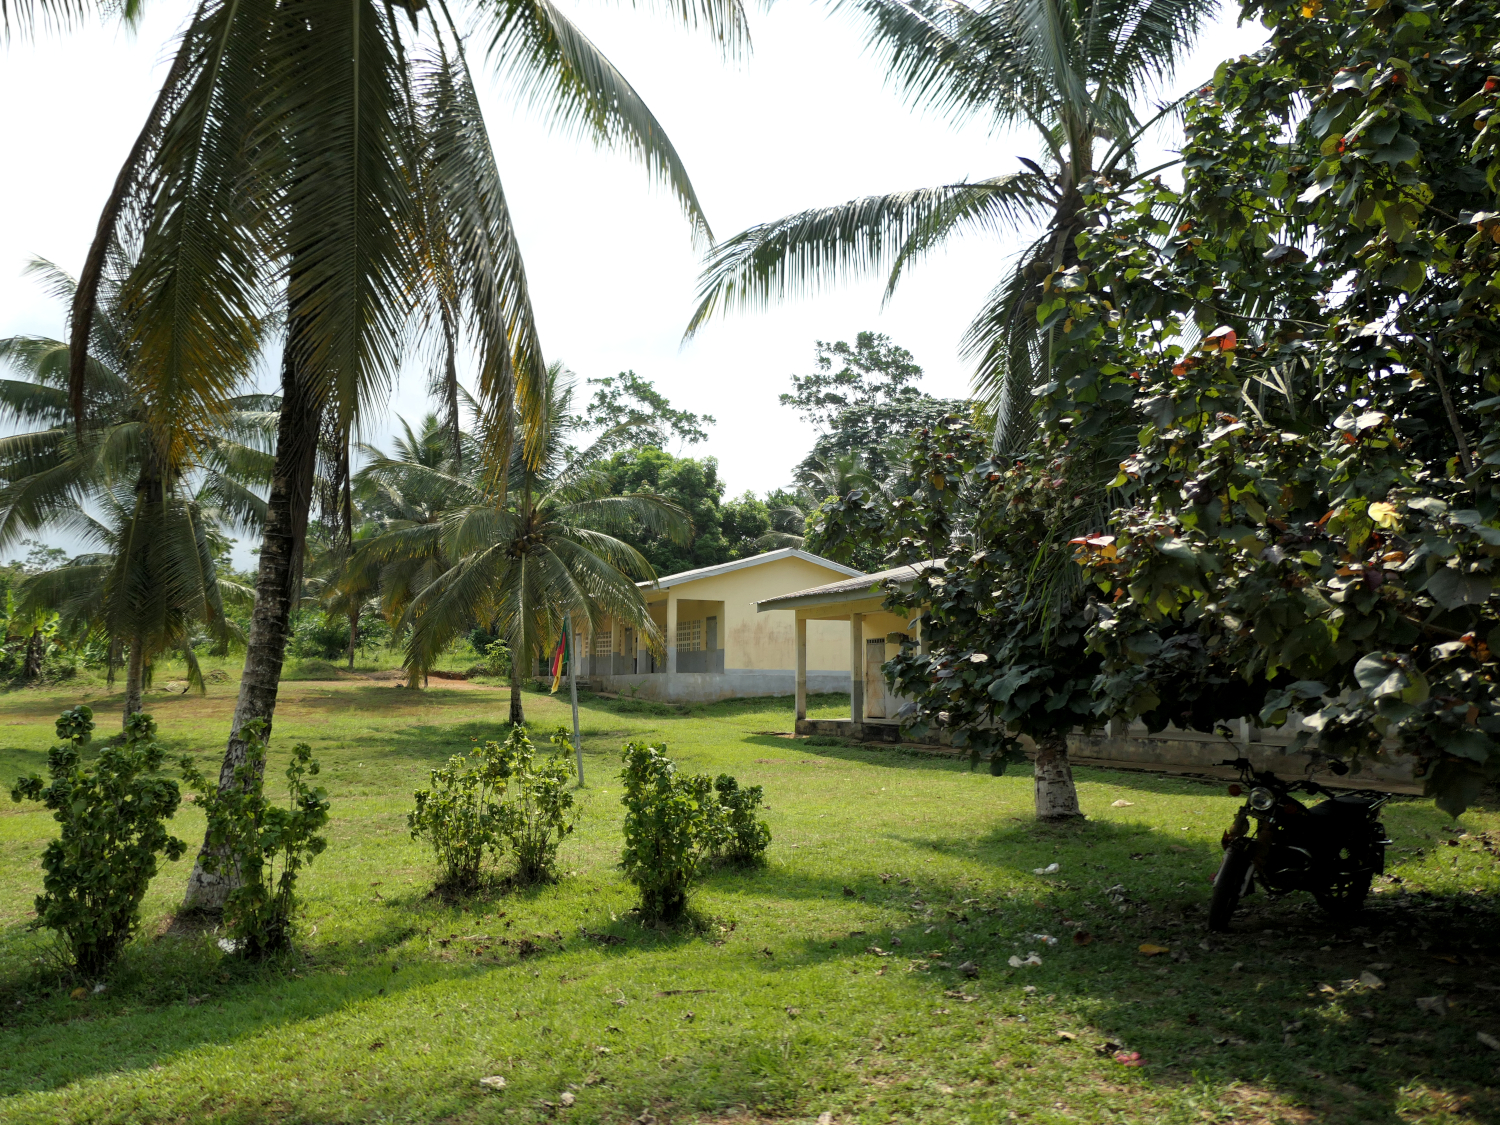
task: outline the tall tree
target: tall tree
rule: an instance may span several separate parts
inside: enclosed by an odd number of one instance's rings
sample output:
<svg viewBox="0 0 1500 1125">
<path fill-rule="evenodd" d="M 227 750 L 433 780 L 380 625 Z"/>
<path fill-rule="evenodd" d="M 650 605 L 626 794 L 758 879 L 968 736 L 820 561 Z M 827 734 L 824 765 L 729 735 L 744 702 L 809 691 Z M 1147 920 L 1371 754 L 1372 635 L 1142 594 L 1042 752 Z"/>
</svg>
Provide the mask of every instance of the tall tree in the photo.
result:
<svg viewBox="0 0 1500 1125">
<path fill-rule="evenodd" d="M 366 557 L 389 569 L 413 565 L 443 569 L 418 589 L 414 583 L 385 592 L 389 610 L 408 631 L 405 664 L 413 685 L 454 638 L 477 622 L 506 639 L 512 658 L 510 720 L 517 725 L 525 720 L 520 685 L 546 644 L 579 616 L 596 626 L 609 616 L 626 621 L 655 649 L 662 643 L 636 582 L 655 577 L 641 553 L 607 531 L 639 525 L 668 536 L 684 537 L 688 527 L 681 509 L 655 495 L 613 495 L 600 464 L 617 435 L 608 431 L 582 450 L 572 448 L 574 386 L 560 363 L 549 372 L 545 425 L 548 439 L 538 454 L 523 434 L 513 435 L 508 490 L 496 489 L 492 477 L 478 471 L 461 478 L 439 467 L 409 466 L 405 477 L 454 501 L 438 521 L 421 524 L 402 522 L 361 544 L 355 563 Z M 480 445 L 497 440 L 481 433 Z"/>
<path fill-rule="evenodd" d="M 0 362 L 24 378 L 0 381 L 0 419 L 28 428 L 0 440 L 0 548 L 25 534 L 57 528 L 85 538 L 96 550 L 26 581 L 20 603 L 26 612 L 57 611 L 69 628 L 98 629 L 128 657 L 124 720 L 140 708 L 146 670 L 156 654 L 181 648 L 201 689 L 187 637 L 196 624 L 223 638 L 229 627 L 222 608 L 226 585 L 215 564 L 223 525 L 253 531 L 263 517 L 264 503 L 257 490 L 269 480 L 268 424 L 275 402 L 262 396 L 236 397 L 220 404 L 209 429 L 168 425 L 136 389 L 141 379 L 121 289 L 132 262 L 116 252 L 101 289 L 104 299 L 95 310 L 91 357 L 85 378 L 85 427 L 73 426 L 68 401 L 70 357 L 67 343 L 38 337 L 0 339 Z M 31 267 L 57 298 L 72 300 L 74 281 L 50 263 L 37 260 Z"/>
<path fill-rule="evenodd" d="M 890 79 L 913 103 L 942 111 L 955 119 L 986 119 L 997 128 L 1030 127 L 1039 146 L 1036 159 L 1019 158 L 1024 169 L 979 180 L 868 197 L 799 213 L 750 228 L 713 248 L 700 281 L 700 303 L 687 329 L 691 335 L 719 310 L 754 306 L 878 270 L 887 270 L 887 296 L 909 265 L 960 232 L 1033 232 L 1016 268 L 1001 279 L 968 329 L 963 349 L 977 364 L 974 387 L 995 415 L 999 441 L 1017 446 L 1030 430 L 1030 389 L 1050 367 L 1050 335 L 1039 331 L 1034 310 L 1050 276 L 1073 263 L 1082 197 L 1078 186 L 1094 174 L 1121 179 L 1134 175 L 1136 144 L 1146 127 L 1135 107 L 1161 87 L 1198 33 L 1202 21 L 1218 11 L 1217 0 L 898 0 L 853 0 L 848 6 L 863 17 L 871 49 L 885 61 Z"/>
<path fill-rule="evenodd" d="M 700 415 L 673 407 L 667 398 L 648 380 L 629 370 L 613 376 L 587 380 L 587 386 L 597 388 L 583 416 L 578 420 L 580 428 L 594 430 L 612 430 L 619 435 L 619 441 L 631 447 L 655 446 L 663 449 L 674 439 L 684 445 L 693 445 L 707 440 L 706 426 L 716 425 L 716 419 L 708 415 Z"/>
<path fill-rule="evenodd" d="M 272 719 L 305 538 L 321 435 L 327 428 L 346 441 L 363 409 L 381 399 L 415 333 L 438 324 L 476 351 L 478 396 L 494 419 L 507 418 L 516 402 L 536 425 L 526 431 L 535 455 L 545 443 L 545 369 L 518 245 L 458 32 L 445 4 L 265 0 L 202 0 L 186 29 L 163 89 L 107 203 L 74 307 L 74 406 L 82 414 L 83 330 L 94 302 L 101 249 L 123 225 L 140 231 L 141 259 L 129 291 L 140 318 L 134 341 L 150 377 L 142 392 L 191 419 L 248 370 L 255 350 L 246 328 L 270 312 L 285 326 L 280 375 L 282 409 L 244 675 L 220 779 L 227 787 L 245 758 L 244 723 Z M 708 231 L 682 163 L 638 95 L 593 44 L 553 5 L 508 0 L 475 8 L 475 26 L 504 77 L 557 125 L 634 155 L 674 191 L 695 227 Z M 676 9 L 683 23 L 703 26 L 730 51 L 743 41 L 743 15 L 737 0 L 701 0 Z M 215 909 L 228 888 L 198 865 L 190 881 L 187 906 Z M 503 481 L 511 428 L 492 425 L 500 447 L 483 451 L 497 481 Z"/>
</svg>

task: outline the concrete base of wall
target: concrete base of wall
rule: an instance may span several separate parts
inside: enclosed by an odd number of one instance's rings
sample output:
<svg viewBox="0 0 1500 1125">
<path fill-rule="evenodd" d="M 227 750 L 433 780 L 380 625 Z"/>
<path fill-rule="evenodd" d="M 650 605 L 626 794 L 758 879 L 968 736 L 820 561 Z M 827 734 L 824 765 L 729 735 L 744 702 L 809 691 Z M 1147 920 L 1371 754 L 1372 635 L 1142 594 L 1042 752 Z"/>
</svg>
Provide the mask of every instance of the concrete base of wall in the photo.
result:
<svg viewBox="0 0 1500 1125">
<path fill-rule="evenodd" d="M 791 670 L 763 670 L 731 669 L 720 673 L 690 672 L 589 677 L 591 689 L 625 696 L 664 702 L 710 702 L 733 698 L 792 695 L 795 690 L 795 672 Z M 845 671 L 809 671 L 807 676 L 809 693 L 849 692 L 850 674 Z"/>
</svg>

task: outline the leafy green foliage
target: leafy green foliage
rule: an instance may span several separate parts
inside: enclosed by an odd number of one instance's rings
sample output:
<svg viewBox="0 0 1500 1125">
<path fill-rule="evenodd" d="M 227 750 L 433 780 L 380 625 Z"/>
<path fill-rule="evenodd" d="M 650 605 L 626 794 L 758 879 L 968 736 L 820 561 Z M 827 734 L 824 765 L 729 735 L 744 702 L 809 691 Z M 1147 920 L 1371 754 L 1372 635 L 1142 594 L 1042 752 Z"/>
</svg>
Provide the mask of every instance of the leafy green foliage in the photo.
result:
<svg viewBox="0 0 1500 1125">
<path fill-rule="evenodd" d="M 573 795 L 566 785 L 575 772 L 568 754 L 570 735 L 560 726 L 550 739 L 556 751 L 545 761 L 538 763 L 534 747 L 524 729 L 513 726 L 503 747 L 504 760 L 512 780 L 512 791 L 502 811 L 501 831 L 514 853 L 516 861 L 516 881 L 527 885 L 554 881 L 556 877 L 556 855 L 562 840 L 572 833 L 574 825 L 569 813 L 574 803 Z"/>
<path fill-rule="evenodd" d="M 201 862 L 206 870 L 232 882 L 224 907 L 225 920 L 241 951 L 252 957 L 287 949 L 291 940 L 298 872 L 326 849 L 326 838 L 316 834 L 328 823 L 329 803 L 324 788 L 309 786 L 305 778 L 318 775 L 320 767 L 307 743 L 294 745 L 285 775 L 288 783 L 288 804 L 284 808 L 267 800 L 263 791 L 266 754 L 265 724 L 257 719 L 241 729 L 246 745 L 245 760 L 234 768 L 231 784 L 224 789 L 206 779 L 188 756 L 180 763 L 185 780 L 195 791 L 209 823 Z"/>
<path fill-rule="evenodd" d="M 727 774 L 721 774 L 714 780 L 714 787 L 721 812 L 722 837 L 715 847 L 715 857 L 738 866 L 758 865 L 764 862 L 764 853 L 772 840 L 769 825 L 755 816 L 755 810 L 763 803 L 763 788 L 759 786 L 741 787 L 735 778 Z"/>
<path fill-rule="evenodd" d="M 770 514 L 763 503 L 748 495 L 727 501 L 716 458 L 676 457 L 656 447 L 647 447 L 617 452 L 601 464 L 606 490 L 613 495 L 647 494 L 658 497 L 683 510 L 692 526 L 690 538 L 641 527 L 621 527 L 616 534 L 639 550 L 657 574 L 669 574 L 747 557 L 758 552 L 756 540 L 770 530 Z"/>
<path fill-rule="evenodd" d="M 619 442 L 635 447 L 654 446 L 663 448 L 673 439 L 688 445 L 706 441 L 708 436 L 703 427 L 716 424 L 716 419 L 672 407 L 668 399 L 649 382 L 630 370 L 614 376 L 587 380 L 588 386 L 597 388 L 584 416 L 575 420 L 579 428 L 612 430 Z"/>
<path fill-rule="evenodd" d="M 81 751 L 90 741 L 94 724 L 90 708 L 80 705 L 63 712 L 55 724 L 59 740 L 48 755 L 49 785 L 39 775 L 19 779 L 11 791 L 12 801 L 37 800 L 51 810 L 62 831 L 43 852 L 44 892 L 36 898 L 36 924 L 59 933 L 77 970 L 89 976 L 100 974 L 114 962 L 138 925 L 141 901 L 156 870 L 158 853 L 175 860 L 185 852 L 186 844 L 168 834 L 165 822 L 177 811 L 180 797 L 176 782 L 156 775 L 166 752 L 156 740 L 152 717 L 136 712 L 127 722 L 123 745 L 102 747 L 92 764 L 83 764 Z"/>
<path fill-rule="evenodd" d="M 709 777 L 683 775 L 666 755 L 666 745 L 632 742 L 624 746 L 622 779 L 625 790 L 621 803 L 627 808 L 623 827 L 625 843 L 621 862 L 627 878 L 640 889 L 642 914 L 645 921 L 671 923 L 682 919 L 687 909 L 689 889 L 709 854 L 726 843 L 724 824 L 713 781 Z"/>
<path fill-rule="evenodd" d="M 857 334 L 854 346 L 842 340 L 832 344 L 817 340 L 815 348 L 817 370 L 811 375 L 792 375 L 793 393 L 780 395 L 780 404 L 794 408 L 809 422 L 829 428 L 839 416 L 851 411 L 867 413 L 883 405 L 906 406 L 923 396 L 913 385 L 924 373 L 909 351 L 895 344 L 884 334 L 865 331 Z"/>
<path fill-rule="evenodd" d="M 444 767 L 430 772 L 431 787 L 414 793 L 416 806 L 407 819 L 412 838 L 426 840 L 432 846 L 440 868 L 438 890 L 460 896 L 473 893 L 485 883 L 485 859 L 498 860 L 508 842 L 516 857 L 515 881 L 527 885 L 555 880 L 557 852 L 562 840 L 573 831 L 573 796 L 566 785 L 574 770 L 566 755 L 567 733 L 561 730 L 551 739 L 558 752 L 538 763 L 534 746 L 523 727 L 513 726 L 502 744 L 492 740 L 477 745 L 466 755 L 454 755 Z"/>
<path fill-rule="evenodd" d="M 430 787 L 414 792 L 415 808 L 407 817 L 411 837 L 429 842 L 439 866 L 438 890 L 458 896 L 475 892 L 483 882 L 485 857 L 499 854 L 503 813 L 500 802 L 508 783 L 509 774 L 501 745 L 493 741 L 478 744 L 466 755 L 453 755 L 444 767 L 430 771 Z"/>
<path fill-rule="evenodd" d="M 1500 228 L 1492 122 L 1500 97 L 1489 54 L 1500 25 L 1494 1 L 1446 5 L 1273 1 L 1249 5 L 1274 32 L 1264 52 L 1227 63 L 1189 103 L 1183 191 L 1156 184 L 1135 193 L 1091 182 L 1077 264 L 1049 275 L 1035 317 L 1053 336 L 1059 365 L 1038 399 L 1041 420 L 1066 456 L 1097 454 L 1114 434 L 1130 435 L 1112 477 L 1122 503 L 1076 544 L 1079 560 L 1107 601 L 1090 627 L 1105 711 L 1205 727 L 1241 717 L 1272 726 L 1299 712 L 1320 754 L 1356 758 L 1398 748 L 1415 754 L 1440 807 L 1456 815 L 1500 769 L 1500 598 L 1494 589 L 1500 548 L 1500 316 Z"/>
</svg>

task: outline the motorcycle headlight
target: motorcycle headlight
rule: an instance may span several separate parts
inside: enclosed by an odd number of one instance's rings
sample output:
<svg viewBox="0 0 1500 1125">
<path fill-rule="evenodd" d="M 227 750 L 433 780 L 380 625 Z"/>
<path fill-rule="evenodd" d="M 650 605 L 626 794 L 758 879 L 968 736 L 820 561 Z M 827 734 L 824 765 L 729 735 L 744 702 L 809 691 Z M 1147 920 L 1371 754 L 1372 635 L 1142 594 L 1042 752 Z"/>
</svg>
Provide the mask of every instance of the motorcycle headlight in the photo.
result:
<svg viewBox="0 0 1500 1125">
<path fill-rule="evenodd" d="M 1252 808 L 1258 811 L 1266 811 L 1274 806 L 1276 799 L 1274 794 L 1271 790 L 1261 787 L 1252 788 L 1248 799 Z"/>
</svg>

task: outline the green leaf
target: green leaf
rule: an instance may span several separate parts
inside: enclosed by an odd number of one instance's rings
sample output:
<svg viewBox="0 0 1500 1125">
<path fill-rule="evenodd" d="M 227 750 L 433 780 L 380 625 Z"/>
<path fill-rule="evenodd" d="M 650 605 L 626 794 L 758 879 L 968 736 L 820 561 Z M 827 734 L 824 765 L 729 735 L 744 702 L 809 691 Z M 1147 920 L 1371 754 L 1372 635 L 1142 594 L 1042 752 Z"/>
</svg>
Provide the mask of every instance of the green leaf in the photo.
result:
<svg viewBox="0 0 1500 1125">
<path fill-rule="evenodd" d="M 1463 606 L 1481 604 L 1487 600 L 1493 587 L 1491 579 L 1487 575 L 1464 574 L 1451 567 L 1444 567 L 1433 574 L 1427 581 L 1425 590 L 1444 609 L 1455 609 Z"/>
</svg>

